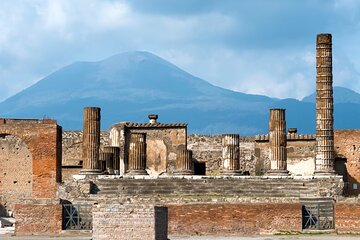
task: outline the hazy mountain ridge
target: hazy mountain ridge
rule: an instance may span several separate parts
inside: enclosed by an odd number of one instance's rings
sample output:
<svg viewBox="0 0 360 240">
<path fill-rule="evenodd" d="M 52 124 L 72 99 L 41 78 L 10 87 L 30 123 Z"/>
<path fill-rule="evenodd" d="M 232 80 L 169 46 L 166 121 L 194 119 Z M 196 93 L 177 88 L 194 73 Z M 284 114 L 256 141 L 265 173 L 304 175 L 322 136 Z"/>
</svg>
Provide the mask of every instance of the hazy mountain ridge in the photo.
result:
<svg viewBox="0 0 360 240">
<path fill-rule="evenodd" d="M 0 103 L 0 114 L 4 117 L 29 118 L 39 118 L 48 117 L 56 119 L 64 129 L 82 129 L 82 107 L 87 106 L 98 106 L 102 108 L 102 129 L 108 129 L 111 124 L 121 121 L 146 122 L 148 113 L 158 113 L 160 122 L 189 122 L 189 133 L 239 133 L 243 135 L 250 135 L 267 132 L 269 112 L 270 107 L 280 107 L 287 108 L 287 127 L 298 127 L 301 132 L 315 132 L 315 107 L 312 94 L 301 101 L 290 99 L 279 100 L 265 96 L 241 93 L 215 86 L 186 72 L 174 65 L 148 52 L 129 52 L 119 54 L 98 62 L 77 62 L 67 66 L 51 74 L 30 87 Z M 352 104 L 341 104 L 341 116 L 337 116 L 336 110 L 339 106 L 335 105 L 335 123 L 347 122 L 347 125 L 358 126 L 356 124 L 340 120 L 360 111 L 360 95 L 354 92 L 351 97 Z M 341 94 L 346 95 L 346 89 L 341 88 Z M 336 97 L 338 89 L 334 88 Z M 339 123 L 338 127 L 345 128 Z"/>
</svg>

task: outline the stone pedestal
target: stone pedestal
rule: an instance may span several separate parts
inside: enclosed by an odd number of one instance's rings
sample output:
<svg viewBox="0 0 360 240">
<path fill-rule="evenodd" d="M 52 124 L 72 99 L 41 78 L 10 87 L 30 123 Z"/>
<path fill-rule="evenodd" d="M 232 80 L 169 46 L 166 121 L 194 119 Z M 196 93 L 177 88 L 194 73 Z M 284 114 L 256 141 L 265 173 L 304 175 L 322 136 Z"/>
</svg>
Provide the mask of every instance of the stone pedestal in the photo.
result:
<svg viewBox="0 0 360 240">
<path fill-rule="evenodd" d="M 270 159 L 270 166 L 271 164 L 270 170 L 266 172 L 269 175 L 288 175 L 287 166 L 287 153 L 286 144 L 287 146 L 286 132 L 285 109 L 270 109 L 269 130 Z"/>
<path fill-rule="evenodd" d="M 181 147 L 177 150 L 176 169 L 175 174 L 180 175 L 193 175 L 194 173 L 194 164 L 192 156 L 192 152 L 191 150 L 187 150 L 185 146 Z"/>
<path fill-rule="evenodd" d="M 113 169 L 114 171 L 118 171 L 119 173 L 120 169 L 120 149 L 119 147 L 111 146 L 107 146 L 105 147 L 104 148 L 104 152 L 112 153 L 113 155 Z"/>
<path fill-rule="evenodd" d="M 99 166 L 99 159 L 100 137 L 100 108 L 96 107 L 84 107 L 84 117 L 83 140 L 83 169 L 79 172 L 82 174 L 97 174 L 101 173 Z"/>
<path fill-rule="evenodd" d="M 221 174 L 224 175 L 239 175 L 241 174 L 240 169 L 240 147 L 239 149 L 240 138 L 239 134 L 223 134 L 222 137 L 222 163 Z"/>
<path fill-rule="evenodd" d="M 132 133 L 130 138 L 128 164 L 128 169 L 127 174 L 132 175 L 148 175 L 146 169 L 146 134 L 144 133 Z"/>
<path fill-rule="evenodd" d="M 332 38 L 331 34 L 317 34 L 316 51 L 316 143 L 315 166 L 315 175 L 331 175 L 335 174 L 334 167 L 334 142 L 333 119 L 333 88 L 332 84 L 333 80 L 332 71 Z"/>
</svg>

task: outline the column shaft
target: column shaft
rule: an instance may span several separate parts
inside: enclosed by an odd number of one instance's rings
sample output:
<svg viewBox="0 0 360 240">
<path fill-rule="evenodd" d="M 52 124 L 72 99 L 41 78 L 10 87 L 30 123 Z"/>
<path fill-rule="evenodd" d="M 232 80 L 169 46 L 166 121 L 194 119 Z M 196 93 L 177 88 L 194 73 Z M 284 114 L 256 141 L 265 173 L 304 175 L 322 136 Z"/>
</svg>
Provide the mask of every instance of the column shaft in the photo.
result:
<svg viewBox="0 0 360 240">
<path fill-rule="evenodd" d="M 107 146 L 105 147 L 104 148 L 104 152 L 108 152 L 113 154 L 113 170 L 116 171 L 120 171 L 120 148 L 118 147 L 111 146 Z"/>
<path fill-rule="evenodd" d="M 270 109 L 269 130 L 269 134 L 270 156 L 270 164 L 271 166 L 268 172 L 271 175 L 288 175 L 287 166 L 287 153 L 286 144 L 287 146 L 286 132 L 285 109 Z"/>
<path fill-rule="evenodd" d="M 100 137 L 100 108 L 94 107 L 84 107 L 84 117 L 83 140 L 83 169 L 80 173 L 87 174 L 97 174 L 100 172 L 99 167 L 99 159 Z"/>
<path fill-rule="evenodd" d="M 221 173 L 225 175 L 240 175 L 240 147 L 239 149 L 240 138 L 239 134 L 223 134 L 222 137 L 222 166 Z"/>
<path fill-rule="evenodd" d="M 128 174 L 133 175 L 147 175 L 146 168 L 146 134 L 144 133 L 132 133 L 130 137 L 129 154 Z"/>
<path fill-rule="evenodd" d="M 194 165 L 192 156 L 192 152 L 191 150 L 187 150 L 186 147 L 180 147 L 177 151 L 176 168 L 176 170 L 175 174 L 184 175 L 193 175 L 194 173 Z"/>
<path fill-rule="evenodd" d="M 333 119 L 333 88 L 332 84 L 333 80 L 332 71 L 332 38 L 331 34 L 317 34 L 316 51 L 316 124 L 316 144 L 315 167 L 315 175 L 327 175 L 334 174 L 334 142 Z"/>
</svg>

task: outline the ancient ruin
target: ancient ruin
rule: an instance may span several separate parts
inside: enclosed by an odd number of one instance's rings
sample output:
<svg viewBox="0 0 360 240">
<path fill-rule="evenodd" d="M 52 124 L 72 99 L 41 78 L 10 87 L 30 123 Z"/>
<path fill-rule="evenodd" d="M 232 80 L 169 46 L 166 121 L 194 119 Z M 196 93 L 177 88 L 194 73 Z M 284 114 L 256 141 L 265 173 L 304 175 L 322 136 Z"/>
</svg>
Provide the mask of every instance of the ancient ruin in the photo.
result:
<svg viewBox="0 0 360 240">
<path fill-rule="evenodd" d="M 360 205 L 359 200 L 360 184 L 360 130 L 333 130 L 333 119 L 331 34 L 321 34 L 317 36 L 316 54 L 316 134 L 299 134 L 296 128 L 289 128 L 286 133 L 285 109 L 270 109 L 269 120 L 269 133 L 255 136 L 241 136 L 237 134 L 207 135 L 187 134 L 187 123 L 161 123 L 161 115 L 149 114 L 147 123 L 118 122 L 109 127 L 109 131 L 100 131 L 100 107 L 84 107 L 84 131 L 63 131 L 54 120 L 0 119 L 0 142 L 2 154 L 0 160 L 0 220 L 3 226 L 15 226 L 15 235 L 58 235 L 69 230 L 75 230 L 92 235 L 93 239 L 167 239 L 169 235 L 232 235 L 316 231 L 335 231 L 339 233 L 360 233 Z"/>
<path fill-rule="evenodd" d="M 335 174 L 334 167 L 334 143 L 333 120 L 333 89 L 332 84 L 333 80 L 332 75 L 332 38 L 331 34 L 318 34 L 316 41 L 316 151 L 315 174 L 319 175 L 326 174 Z"/>
<path fill-rule="evenodd" d="M 288 175 L 287 165 L 286 132 L 285 109 L 270 109 L 269 132 L 270 156 L 270 169 L 267 174 L 274 175 Z"/>
</svg>

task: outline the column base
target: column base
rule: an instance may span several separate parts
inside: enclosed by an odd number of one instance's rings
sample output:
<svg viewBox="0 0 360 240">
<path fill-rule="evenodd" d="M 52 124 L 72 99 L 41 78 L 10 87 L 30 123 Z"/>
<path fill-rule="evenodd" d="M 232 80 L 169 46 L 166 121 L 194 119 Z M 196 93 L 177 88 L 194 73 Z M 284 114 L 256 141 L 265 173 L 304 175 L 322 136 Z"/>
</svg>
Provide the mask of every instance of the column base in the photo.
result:
<svg viewBox="0 0 360 240">
<path fill-rule="evenodd" d="M 129 170 L 125 173 L 128 175 L 148 175 L 147 171 L 145 170 Z"/>
<path fill-rule="evenodd" d="M 194 171 L 190 170 L 181 170 L 180 171 L 176 171 L 175 170 L 174 175 L 194 175 Z"/>
<path fill-rule="evenodd" d="M 287 176 L 289 175 L 289 171 L 287 170 L 268 170 L 265 175 L 272 176 Z"/>
<path fill-rule="evenodd" d="M 335 170 L 326 170 L 328 171 L 324 170 L 315 170 L 314 173 L 315 176 L 331 176 L 336 175 L 336 174 Z"/>
<path fill-rule="evenodd" d="M 220 175 L 229 176 L 238 176 L 242 175 L 241 171 L 237 170 L 222 170 L 221 172 L 220 170 Z"/>
<path fill-rule="evenodd" d="M 79 174 L 84 175 L 97 175 L 104 174 L 102 173 L 104 172 L 99 169 L 83 169 L 81 170 L 80 170 Z"/>
</svg>

